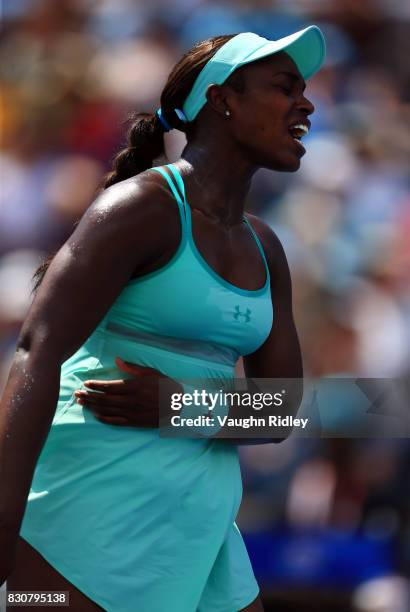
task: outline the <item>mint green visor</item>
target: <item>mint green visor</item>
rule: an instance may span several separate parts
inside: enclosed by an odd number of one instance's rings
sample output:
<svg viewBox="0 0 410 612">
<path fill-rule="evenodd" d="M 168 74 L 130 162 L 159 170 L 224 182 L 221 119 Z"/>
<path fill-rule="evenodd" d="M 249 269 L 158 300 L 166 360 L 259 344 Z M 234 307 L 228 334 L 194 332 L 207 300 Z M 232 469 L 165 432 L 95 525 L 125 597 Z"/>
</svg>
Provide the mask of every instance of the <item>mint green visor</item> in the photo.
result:
<svg viewBox="0 0 410 612">
<path fill-rule="evenodd" d="M 284 50 L 295 63 L 302 76 L 306 80 L 319 70 L 325 58 L 325 41 L 321 31 L 317 26 L 313 25 L 276 41 L 269 40 L 254 33 L 248 32 L 236 35 L 221 47 L 207 63 L 198 76 L 191 91 L 184 102 L 183 111 L 188 121 L 193 121 L 206 103 L 206 92 L 209 85 L 214 84 L 221 85 L 239 67 Z"/>
</svg>

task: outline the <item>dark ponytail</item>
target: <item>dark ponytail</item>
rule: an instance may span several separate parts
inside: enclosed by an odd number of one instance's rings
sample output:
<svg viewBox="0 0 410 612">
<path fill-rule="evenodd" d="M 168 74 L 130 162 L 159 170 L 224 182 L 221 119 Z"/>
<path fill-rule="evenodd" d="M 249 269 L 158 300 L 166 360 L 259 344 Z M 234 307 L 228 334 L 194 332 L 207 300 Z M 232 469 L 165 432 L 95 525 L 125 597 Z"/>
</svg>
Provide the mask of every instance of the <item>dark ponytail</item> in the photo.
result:
<svg viewBox="0 0 410 612">
<path fill-rule="evenodd" d="M 105 178 L 103 182 L 103 188 L 107 188 L 116 183 L 140 173 L 152 167 L 154 160 L 164 155 L 164 127 L 156 114 L 139 113 L 134 116 L 127 135 L 127 146 L 118 152 L 113 161 L 113 169 Z M 161 96 L 161 111 L 165 120 L 170 126 L 186 133 L 188 139 L 192 136 L 195 122 L 186 124 L 176 114 L 175 109 L 182 109 L 185 100 L 191 90 L 196 79 L 203 67 L 222 45 L 235 35 L 225 35 L 208 39 L 199 43 L 185 53 L 170 73 Z M 230 79 L 233 88 L 241 88 L 236 75 L 232 75 Z"/>
<path fill-rule="evenodd" d="M 138 113 L 131 118 L 132 122 L 127 135 L 127 146 L 118 152 L 114 158 L 112 171 L 105 178 L 103 184 L 103 188 L 107 188 L 116 183 L 131 177 L 144 171 L 152 167 L 154 160 L 164 154 L 164 128 L 156 114 Z"/>
<path fill-rule="evenodd" d="M 132 118 L 127 137 L 127 146 L 118 152 L 114 157 L 112 170 L 104 178 L 102 185 L 104 189 L 140 173 L 152 167 L 155 160 L 164 154 L 164 138 L 165 128 L 155 113 L 137 113 Z M 169 125 L 184 132 L 189 140 L 194 133 L 196 122 L 184 124 L 175 112 L 175 109 L 182 109 L 185 100 L 191 90 L 196 79 L 204 66 L 220 47 L 234 36 L 235 34 L 213 37 L 199 43 L 185 53 L 173 69 L 170 74 L 161 96 L 161 114 Z M 34 284 L 33 293 L 37 290 L 54 256 L 53 254 L 43 262 L 36 271 L 33 277 Z M 240 71 L 231 75 L 227 82 L 236 90 L 243 91 L 243 83 L 241 79 Z"/>
</svg>

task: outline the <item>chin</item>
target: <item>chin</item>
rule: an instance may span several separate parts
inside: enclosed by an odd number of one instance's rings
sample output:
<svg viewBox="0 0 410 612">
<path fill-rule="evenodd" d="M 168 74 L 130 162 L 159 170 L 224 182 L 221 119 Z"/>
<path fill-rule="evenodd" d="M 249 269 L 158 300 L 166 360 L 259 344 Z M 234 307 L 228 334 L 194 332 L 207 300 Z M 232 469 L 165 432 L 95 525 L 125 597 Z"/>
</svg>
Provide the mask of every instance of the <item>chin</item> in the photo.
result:
<svg viewBox="0 0 410 612">
<path fill-rule="evenodd" d="M 294 159 L 282 160 L 276 160 L 265 165 L 266 168 L 272 170 L 280 172 L 295 172 L 300 169 L 301 162 L 301 158 L 292 158 Z"/>
<path fill-rule="evenodd" d="M 284 171 L 291 172 L 295 172 L 300 169 L 301 161 L 299 158 L 294 164 L 290 166 L 286 169 L 282 170 Z"/>
</svg>

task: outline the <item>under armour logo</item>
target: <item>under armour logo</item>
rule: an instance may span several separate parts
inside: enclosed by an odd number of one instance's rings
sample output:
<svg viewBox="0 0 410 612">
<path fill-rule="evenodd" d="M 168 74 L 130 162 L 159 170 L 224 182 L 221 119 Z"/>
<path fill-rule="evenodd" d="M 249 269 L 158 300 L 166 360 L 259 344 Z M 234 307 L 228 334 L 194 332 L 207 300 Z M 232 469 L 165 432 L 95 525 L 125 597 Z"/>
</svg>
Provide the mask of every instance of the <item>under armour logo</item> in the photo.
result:
<svg viewBox="0 0 410 612">
<path fill-rule="evenodd" d="M 239 317 L 243 317 L 245 318 L 245 322 L 249 322 L 251 318 L 251 311 L 248 307 L 245 312 L 241 312 L 240 310 L 240 306 L 238 305 L 235 306 L 234 318 L 238 321 Z"/>
</svg>

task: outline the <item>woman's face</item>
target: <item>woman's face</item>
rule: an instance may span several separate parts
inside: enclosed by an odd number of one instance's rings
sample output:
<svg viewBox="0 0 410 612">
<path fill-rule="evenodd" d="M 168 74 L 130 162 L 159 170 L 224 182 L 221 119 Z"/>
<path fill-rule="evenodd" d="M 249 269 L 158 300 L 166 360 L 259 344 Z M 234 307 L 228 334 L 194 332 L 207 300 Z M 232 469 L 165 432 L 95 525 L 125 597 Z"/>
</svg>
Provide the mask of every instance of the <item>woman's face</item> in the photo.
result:
<svg viewBox="0 0 410 612">
<path fill-rule="evenodd" d="M 245 88 L 243 93 L 231 92 L 227 98 L 231 112 L 231 120 L 230 129 L 236 145 L 243 149 L 252 163 L 258 166 L 280 171 L 296 171 L 300 165 L 300 160 L 306 151 L 298 139 L 311 127 L 307 116 L 314 112 L 314 106 L 303 94 L 305 84 L 293 60 L 284 52 L 281 52 L 250 64 L 242 68 Z M 297 129 L 296 125 L 303 126 Z"/>
</svg>

